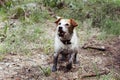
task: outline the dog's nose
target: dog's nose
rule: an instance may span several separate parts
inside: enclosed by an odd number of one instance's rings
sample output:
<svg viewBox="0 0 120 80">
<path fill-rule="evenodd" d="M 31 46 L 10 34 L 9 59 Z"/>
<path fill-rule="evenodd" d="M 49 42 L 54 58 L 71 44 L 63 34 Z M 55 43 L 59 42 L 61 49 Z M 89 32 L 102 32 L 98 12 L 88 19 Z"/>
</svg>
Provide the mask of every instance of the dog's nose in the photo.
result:
<svg viewBox="0 0 120 80">
<path fill-rule="evenodd" d="M 62 31 L 62 27 L 60 25 L 59 30 L 60 31 Z"/>
</svg>

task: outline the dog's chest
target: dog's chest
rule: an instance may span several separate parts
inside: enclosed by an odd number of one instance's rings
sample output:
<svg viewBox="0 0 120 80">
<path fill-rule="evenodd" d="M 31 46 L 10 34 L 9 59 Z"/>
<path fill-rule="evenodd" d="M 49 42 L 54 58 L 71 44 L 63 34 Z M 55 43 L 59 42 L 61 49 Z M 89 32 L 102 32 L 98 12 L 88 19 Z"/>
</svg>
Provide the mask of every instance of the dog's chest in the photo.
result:
<svg viewBox="0 0 120 80">
<path fill-rule="evenodd" d="M 60 51 L 61 54 L 69 54 L 73 52 L 72 48 L 71 50 L 71 45 L 66 45 L 68 46 L 64 46 Z"/>
</svg>

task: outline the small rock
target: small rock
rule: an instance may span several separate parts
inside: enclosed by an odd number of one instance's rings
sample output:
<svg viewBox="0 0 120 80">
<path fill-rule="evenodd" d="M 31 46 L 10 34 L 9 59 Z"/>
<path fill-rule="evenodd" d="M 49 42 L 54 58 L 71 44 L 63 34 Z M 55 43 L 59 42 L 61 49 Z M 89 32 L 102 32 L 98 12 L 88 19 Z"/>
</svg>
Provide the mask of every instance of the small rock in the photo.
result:
<svg viewBox="0 0 120 80">
<path fill-rule="evenodd" d="M 0 23 L 0 28 L 1 28 L 5 27 L 5 23 L 3 22 Z"/>
<path fill-rule="evenodd" d="M 4 62 L 0 62 L 0 65 L 4 65 Z"/>
<path fill-rule="evenodd" d="M 19 62 L 21 60 L 19 59 L 14 59 L 15 62 Z"/>
<path fill-rule="evenodd" d="M 5 63 L 6 66 L 9 66 L 11 64 L 9 63 Z"/>
<path fill-rule="evenodd" d="M 78 78 L 78 72 L 74 73 L 73 74 L 73 80 L 79 79 Z"/>
<path fill-rule="evenodd" d="M 0 71 L 1 70 L 4 68 L 0 67 Z"/>
</svg>

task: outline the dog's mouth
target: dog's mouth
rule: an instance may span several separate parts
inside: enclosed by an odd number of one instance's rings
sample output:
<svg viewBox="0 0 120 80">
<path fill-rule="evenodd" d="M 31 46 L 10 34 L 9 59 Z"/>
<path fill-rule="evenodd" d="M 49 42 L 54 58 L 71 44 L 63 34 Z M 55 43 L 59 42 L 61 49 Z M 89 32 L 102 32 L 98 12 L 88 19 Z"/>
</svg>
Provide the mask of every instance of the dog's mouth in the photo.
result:
<svg viewBox="0 0 120 80">
<path fill-rule="evenodd" d="M 58 34 L 60 37 L 64 37 L 65 33 L 64 31 L 59 31 Z"/>
</svg>

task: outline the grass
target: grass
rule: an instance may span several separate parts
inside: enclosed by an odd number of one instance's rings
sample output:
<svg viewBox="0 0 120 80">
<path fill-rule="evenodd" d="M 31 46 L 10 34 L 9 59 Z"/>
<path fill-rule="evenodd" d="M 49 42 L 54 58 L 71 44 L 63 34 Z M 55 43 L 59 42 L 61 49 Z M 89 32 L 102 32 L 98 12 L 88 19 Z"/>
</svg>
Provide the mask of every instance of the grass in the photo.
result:
<svg viewBox="0 0 120 80">
<path fill-rule="evenodd" d="M 40 69 L 46 77 L 50 76 L 51 72 L 51 69 L 48 67 L 44 68 L 40 66 L 39 67 Z"/>
<path fill-rule="evenodd" d="M 86 21 L 86 20 L 90 19 L 92 23 L 90 27 L 97 27 L 99 28 L 107 34 L 105 35 L 110 35 L 110 34 L 114 35 L 118 35 L 119 37 L 120 33 L 119 24 L 120 22 L 120 17 L 119 13 L 120 13 L 119 11 L 120 7 L 120 1 L 118 0 L 90 0 L 85 2 L 81 0 L 69 1 L 71 0 L 66 0 L 65 3 L 69 5 L 65 6 L 66 7 L 61 9 L 55 8 L 53 9 L 57 15 L 67 18 L 73 18 L 82 22 Z M 66 13 L 61 13 L 64 12 Z"/>
<path fill-rule="evenodd" d="M 106 75 L 102 76 L 103 77 L 99 80 L 115 80 L 117 79 L 113 78 L 111 74 Z"/>
<path fill-rule="evenodd" d="M 104 32 L 105 30 L 107 34 L 119 35 L 120 33 L 119 29 L 120 31 L 120 27 L 118 26 L 120 26 L 120 22 L 119 21 L 115 21 L 107 19 L 107 20 L 104 21 L 104 25 L 103 26 Z"/>
<path fill-rule="evenodd" d="M 34 25 L 30 26 L 32 25 L 25 26 L 21 25 L 23 26 L 18 26 L 12 29 L 9 29 L 7 32 L 7 37 L 5 39 L 2 43 L 5 44 L 6 48 L 5 46 L 4 50 L 5 48 L 4 52 L 5 51 L 4 53 L 8 53 L 12 51 L 12 52 L 17 53 L 24 53 L 26 54 L 31 52 L 29 51 L 33 48 L 42 48 L 44 52 L 48 54 L 49 52 L 50 54 L 51 50 L 52 41 L 47 39 L 49 38 L 47 37 L 48 38 L 44 37 L 40 37 L 43 36 L 47 35 L 44 31 L 44 23 L 42 26 L 41 24 L 37 25 Z M 41 26 L 38 26 L 40 25 L 41 25 Z M 41 46 L 42 45 L 44 46 Z"/>
<path fill-rule="evenodd" d="M 103 41 L 107 39 L 108 37 L 106 33 L 107 32 L 102 31 L 104 32 L 101 32 L 101 34 L 97 36 L 97 39 L 101 41 Z"/>
<path fill-rule="evenodd" d="M 97 80 L 100 79 L 99 71 L 96 65 L 96 63 L 93 63 L 93 67 L 95 74 L 97 74 L 96 78 Z"/>
<path fill-rule="evenodd" d="M 29 16 L 28 15 L 27 19 L 25 15 L 21 15 L 20 13 L 24 14 L 28 11 L 30 7 L 20 7 L 20 5 L 19 3 L 19 7 L 14 7 L 14 8 L 12 7 L 11 9 L 11 6 L 7 12 L 6 14 L 6 9 L 1 8 L 1 10 L 0 14 L 2 14 L 1 18 L 1 22 L 2 20 L 4 21 L 3 22 L 7 20 L 6 26 L 5 24 L 4 26 L 0 31 L 1 34 L 0 37 L 1 40 L 4 39 L 0 44 L 1 48 L 0 46 L 0 53 L 3 54 L 9 53 L 13 52 L 11 53 L 16 53 L 28 55 L 31 55 L 32 51 L 31 49 L 35 49 L 39 48 L 44 52 L 47 54 L 51 53 L 52 52 L 52 48 L 51 44 L 54 42 L 50 40 L 49 37 L 44 37 L 45 35 L 49 35 L 45 32 L 44 28 L 48 26 L 44 24 L 46 20 L 50 18 L 48 14 L 47 10 L 42 10 L 38 7 L 34 9 L 32 8 L 31 8 Z M 15 25 L 14 23 L 11 27 L 9 19 L 7 18 L 4 20 L 3 19 L 4 16 L 6 17 L 12 16 L 14 14 L 18 16 L 16 21 L 20 23 L 20 24 Z M 25 5 L 28 3 L 26 2 L 24 3 L 27 3 L 23 5 Z M 5 34 L 5 38 L 4 36 Z M 29 4 L 29 1 L 28 2 Z"/>
<path fill-rule="evenodd" d="M 49 12 L 45 9 L 41 9 L 44 8 L 41 4 L 42 2 L 43 4 L 42 0 L 21 0 L 23 1 L 18 0 L 18 1 L 12 3 L 11 1 L 8 6 L 7 4 L 6 7 L 6 8 L 1 7 L 0 10 L 0 21 L 6 23 L 3 28 L 0 28 L 0 60 L 2 60 L 7 53 L 13 53 L 20 54 L 28 56 L 32 56 L 32 54 L 34 50 L 32 49 L 40 49 L 39 53 L 49 54 L 53 53 L 53 35 L 51 36 L 48 34 L 52 34 L 53 25 L 49 24 L 49 23 L 53 22 L 53 21 L 49 15 Z M 113 1 L 115 0 L 88 0 L 88 2 L 83 2 L 83 0 L 77 0 L 73 1 L 69 0 L 66 0 L 65 3 L 65 7 L 60 9 L 58 9 L 55 5 L 58 3 L 47 5 L 48 7 L 52 7 L 52 10 L 58 15 L 67 18 L 73 18 L 77 21 L 79 25 L 78 28 L 77 28 L 81 43 L 83 43 L 87 40 L 92 36 L 97 33 L 96 29 L 94 28 L 99 28 L 101 32 L 99 36 L 96 37 L 100 40 L 104 40 L 111 35 L 115 35 L 119 36 L 120 34 L 120 16 L 118 15 L 119 13 L 120 5 L 119 0 Z M 12 20 L 8 18 L 12 16 L 15 15 L 17 16 L 17 21 L 21 24 L 16 24 L 10 25 L 10 20 Z M 50 68 L 41 68 L 40 66 L 40 68 L 46 76 L 50 75 Z M 114 80 L 115 79 L 111 78 L 111 75 L 105 75 L 103 76 L 102 76 L 101 80 L 108 80 L 112 79 Z M 29 3 L 33 3 L 34 2 L 38 4 L 37 7 L 33 8 L 32 6 L 25 6 Z M 98 72 L 97 68 L 94 64 L 93 67 L 95 71 L 95 73 L 99 73 Z M 80 34 L 82 30 L 80 29 L 83 29 L 83 34 Z M 85 21 L 87 25 L 83 25 Z M 99 76 L 96 78 L 99 79 Z M 28 14 L 27 16 L 24 14 Z"/>
<path fill-rule="evenodd" d="M 50 45 L 53 44 L 53 41 L 47 38 L 50 38 L 44 36 L 48 34 L 46 32 L 45 34 L 44 26 L 48 26 L 43 24 L 47 19 L 51 19 L 47 10 L 42 9 L 38 8 L 42 6 L 38 5 L 40 6 L 33 8 L 25 5 L 29 4 L 27 3 L 36 2 L 40 2 L 41 5 L 42 1 L 35 1 L 31 0 L 27 1 L 17 1 L 16 3 L 12 2 L 11 1 L 9 5 L 6 5 L 7 9 L 5 8 L 1 8 L 0 15 L 1 13 L 2 17 L 1 21 L 5 21 L 9 19 L 7 17 L 14 15 L 14 14 L 18 16 L 18 21 L 22 24 L 20 25 L 14 25 L 14 27 L 10 26 L 9 23 L 10 25 L 9 20 L 6 24 L 4 28 L 0 30 L 1 34 L 2 32 L 1 39 L 3 42 L 1 43 L 5 44 L 6 48 L 5 46 L 4 48 L 2 44 L 3 51 L 2 49 L 0 52 L 5 53 L 11 52 L 12 51 L 16 53 L 23 53 L 21 52 L 28 54 L 32 52 L 28 52 L 30 48 L 25 44 L 33 44 L 34 42 L 34 47 L 32 48 L 36 48 L 41 47 L 44 53 L 48 54 L 53 50 L 53 46 Z M 92 0 L 87 2 L 79 1 L 81 0 L 72 1 L 68 0 L 64 2 L 67 4 L 68 4 L 65 8 L 59 9 L 58 10 L 55 6 L 52 8 L 55 12 L 57 14 L 66 18 L 72 18 L 76 19 L 81 26 L 78 26 L 82 28 L 85 25 L 82 25 L 84 21 L 85 22 L 90 23 L 87 25 L 86 32 L 86 39 L 88 39 L 90 35 L 90 33 L 92 33 L 90 28 L 93 27 L 99 27 L 102 31 L 102 32 L 98 37 L 99 41 L 100 40 L 107 38 L 107 34 L 118 35 L 120 35 L 120 28 L 119 16 L 117 12 L 119 8 L 119 0 L 113 1 L 112 0 L 110 1 L 102 0 L 104 1 L 96 0 Z M 24 14 L 28 13 L 29 15 L 27 16 Z M 39 22 L 39 26 L 34 24 L 38 24 Z M 38 46 L 39 43 L 42 46 Z M 61 12 L 65 12 L 66 13 L 61 13 Z M 12 7 L 15 6 L 14 8 Z M 115 10 L 114 12 L 112 11 Z M 96 5 L 93 5 L 94 4 Z M 112 6 L 109 6 L 110 5 Z M 22 14 L 24 15 L 21 15 Z M 115 16 L 112 16 L 113 15 Z M 79 22 L 80 21 L 82 22 Z"/>
</svg>

